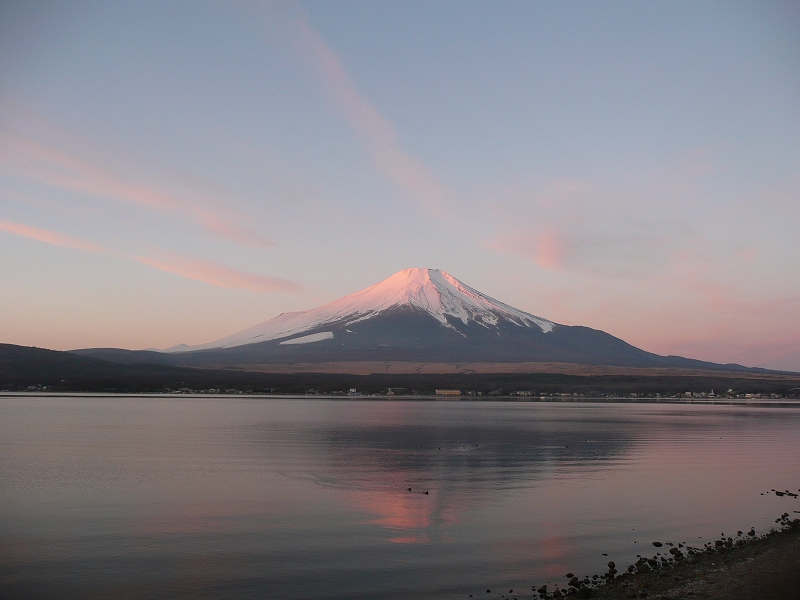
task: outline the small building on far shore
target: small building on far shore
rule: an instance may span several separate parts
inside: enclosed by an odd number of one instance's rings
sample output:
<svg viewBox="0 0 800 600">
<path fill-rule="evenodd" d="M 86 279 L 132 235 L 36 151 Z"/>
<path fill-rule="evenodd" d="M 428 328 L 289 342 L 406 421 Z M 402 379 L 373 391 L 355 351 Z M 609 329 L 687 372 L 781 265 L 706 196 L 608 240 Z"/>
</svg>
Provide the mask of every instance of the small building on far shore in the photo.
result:
<svg viewBox="0 0 800 600">
<path fill-rule="evenodd" d="M 436 395 L 447 396 L 460 396 L 462 391 L 454 389 L 436 389 Z"/>
</svg>

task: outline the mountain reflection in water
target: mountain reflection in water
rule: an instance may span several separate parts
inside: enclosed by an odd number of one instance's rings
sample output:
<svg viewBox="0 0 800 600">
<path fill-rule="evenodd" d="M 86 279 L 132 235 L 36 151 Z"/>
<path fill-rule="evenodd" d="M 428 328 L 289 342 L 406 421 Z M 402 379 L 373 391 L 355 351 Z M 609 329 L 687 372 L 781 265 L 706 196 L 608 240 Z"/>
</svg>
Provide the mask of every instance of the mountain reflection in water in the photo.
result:
<svg viewBox="0 0 800 600">
<path fill-rule="evenodd" d="M 562 580 L 567 570 L 586 574 L 602 570 L 609 558 L 623 567 L 656 540 L 702 542 L 696 538 L 753 526 L 764 531 L 778 514 L 793 507 L 788 500 L 759 492 L 800 486 L 800 466 L 792 458 L 800 440 L 800 413 L 798 409 L 640 404 L 366 401 L 242 398 L 58 397 L 54 398 L 4 397 L 0 399 L 0 597 L 100 597 L 463 598 L 485 588 L 518 589 Z"/>
</svg>

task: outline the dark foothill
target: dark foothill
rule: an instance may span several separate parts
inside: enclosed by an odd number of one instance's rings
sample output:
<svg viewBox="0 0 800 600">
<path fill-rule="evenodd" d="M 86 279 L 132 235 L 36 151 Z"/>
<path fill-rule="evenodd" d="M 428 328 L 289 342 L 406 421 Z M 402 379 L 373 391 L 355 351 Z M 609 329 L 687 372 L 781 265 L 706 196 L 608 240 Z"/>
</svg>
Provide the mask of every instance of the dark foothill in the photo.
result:
<svg viewBox="0 0 800 600">
<path fill-rule="evenodd" d="M 660 542 L 657 541 L 652 543 L 652 545 L 656 547 L 661 547 L 664 545 Z"/>
</svg>

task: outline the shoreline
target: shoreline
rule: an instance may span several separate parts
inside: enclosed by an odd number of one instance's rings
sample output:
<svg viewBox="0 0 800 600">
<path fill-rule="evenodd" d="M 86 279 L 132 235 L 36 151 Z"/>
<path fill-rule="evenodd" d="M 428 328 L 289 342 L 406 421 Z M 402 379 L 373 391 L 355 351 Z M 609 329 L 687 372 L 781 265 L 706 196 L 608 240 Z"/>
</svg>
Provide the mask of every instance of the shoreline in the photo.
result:
<svg viewBox="0 0 800 600">
<path fill-rule="evenodd" d="M 736 536 L 719 538 L 699 548 L 657 542 L 653 543 L 655 554 L 651 557 L 643 556 L 624 573 L 617 573 L 614 562 L 610 560 L 608 573 L 581 580 L 573 576 L 566 587 L 532 586 L 533 597 L 542 600 L 555 600 L 559 598 L 594 598 L 602 600 L 616 600 L 632 598 L 653 598 L 663 600 L 694 599 L 737 600 L 800 600 L 800 519 L 791 519 L 787 512 L 776 519 L 778 528 L 760 536 L 755 536 L 755 532 L 738 532 Z"/>
<path fill-rule="evenodd" d="M 761 396 L 750 398 L 728 397 L 693 397 L 639 394 L 631 395 L 588 395 L 556 394 L 543 396 L 514 394 L 494 395 L 446 395 L 433 392 L 413 394 L 333 393 L 283 393 L 279 392 L 199 390 L 139 391 L 92 391 L 20 390 L 0 389 L 0 397 L 109 397 L 130 396 L 141 397 L 236 398 L 247 397 L 271 399 L 406 401 L 473 402 L 551 403 L 655 404 L 749 406 L 756 407 L 792 407 L 800 404 L 800 396 Z"/>
</svg>

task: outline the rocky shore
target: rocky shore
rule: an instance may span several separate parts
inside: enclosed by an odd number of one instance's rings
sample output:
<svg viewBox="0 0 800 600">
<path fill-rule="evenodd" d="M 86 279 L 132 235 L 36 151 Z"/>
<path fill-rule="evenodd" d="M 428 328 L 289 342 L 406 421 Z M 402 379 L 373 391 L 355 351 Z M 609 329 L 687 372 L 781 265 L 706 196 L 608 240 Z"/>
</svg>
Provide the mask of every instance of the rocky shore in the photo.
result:
<svg viewBox="0 0 800 600">
<path fill-rule="evenodd" d="M 545 586 L 533 589 L 533 597 L 548 600 L 562 598 L 596 598 L 602 600 L 641 598 L 668 600 L 712 599 L 717 600 L 800 600 L 800 519 L 792 519 L 787 512 L 776 520 L 777 528 L 766 535 L 756 536 L 754 531 L 739 532 L 734 536 L 722 537 L 699 548 L 653 541 L 655 553 L 652 557 L 642 557 L 624 573 L 617 573 L 615 562 L 609 562 L 608 573 L 582 579 L 572 576 L 567 587 L 550 589 Z"/>
</svg>

